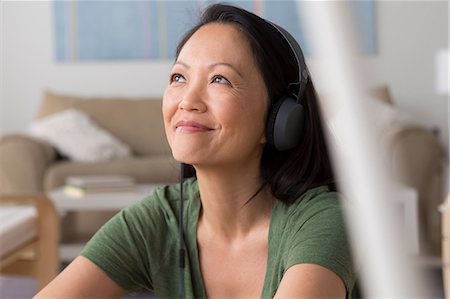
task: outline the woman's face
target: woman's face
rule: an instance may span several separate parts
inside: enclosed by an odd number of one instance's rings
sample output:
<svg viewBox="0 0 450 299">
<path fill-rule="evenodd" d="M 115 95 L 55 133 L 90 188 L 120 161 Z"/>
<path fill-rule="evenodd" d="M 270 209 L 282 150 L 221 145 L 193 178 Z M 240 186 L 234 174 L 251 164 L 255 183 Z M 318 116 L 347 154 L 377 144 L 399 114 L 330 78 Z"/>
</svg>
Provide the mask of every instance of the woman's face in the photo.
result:
<svg viewBox="0 0 450 299">
<path fill-rule="evenodd" d="M 163 111 L 166 133 L 174 158 L 179 161 L 197 166 L 224 166 L 243 165 L 250 162 L 259 162 L 265 140 L 265 122 L 268 103 L 268 96 L 264 82 L 256 63 L 250 46 L 243 32 L 233 25 L 229 24 L 210 23 L 197 30 L 183 47 L 170 73 L 168 86 L 163 96 Z"/>
</svg>

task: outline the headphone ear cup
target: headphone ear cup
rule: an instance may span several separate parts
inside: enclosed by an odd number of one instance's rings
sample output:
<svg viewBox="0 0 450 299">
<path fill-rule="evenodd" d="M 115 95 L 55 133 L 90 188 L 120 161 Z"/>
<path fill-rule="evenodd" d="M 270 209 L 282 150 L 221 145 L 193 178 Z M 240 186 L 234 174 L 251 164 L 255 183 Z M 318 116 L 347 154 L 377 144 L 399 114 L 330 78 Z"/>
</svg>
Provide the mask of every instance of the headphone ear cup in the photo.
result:
<svg viewBox="0 0 450 299">
<path fill-rule="evenodd" d="M 269 112 L 267 120 L 266 134 L 267 136 L 268 143 L 275 145 L 275 137 L 274 139 L 275 131 L 275 125 L 278 112 L 283 102 L 284 98 L 284 97 L 275 102 L 275 103 Z"/>
<path fill-rule="evenodd" d="M 266 132 L 267 132 L 267 138 L 269 143 L 274 145 L 277 150 L 282 151 L 291 149 L 298 145 L 302 136 L 305 116 L 304 107 L 300 104 L 292 97 L 287 96 L 282 98 L 275 103 L 268 116 Z"/>
</svg>

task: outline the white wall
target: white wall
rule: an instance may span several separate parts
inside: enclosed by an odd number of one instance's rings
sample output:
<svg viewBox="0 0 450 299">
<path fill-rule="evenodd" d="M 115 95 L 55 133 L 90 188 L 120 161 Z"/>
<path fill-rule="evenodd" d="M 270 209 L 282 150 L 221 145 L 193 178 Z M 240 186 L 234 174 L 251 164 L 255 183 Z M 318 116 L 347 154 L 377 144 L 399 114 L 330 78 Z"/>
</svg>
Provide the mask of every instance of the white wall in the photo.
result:
<svg viewBox="0 0 450 299">
<path fill-rule="evenodd" d="M 80 63 L 54 63 L 53 47 L 52 2 L 42 2 L 8 1 L 1 3 L 3 12 L 1 16 L 3 40 L 1 40 L 2 64 L 1 78 L 3 85 L 0 114 L 2 133 L 23 131 L 34 117 L 41 99 L 42 91 L 47 88 L 56 91 L 85 95 L 161 96 L 165 87 L 169 70 L 171 65 L 171 61 L 151 61 Z M 448 145 L 448 101 L 446 96 L 436 94 L 434 87 L 435 83 L 435 55 L 439 48 L 448 48 L 448 1 L 381 1 L 376 3 L 376 15 L 378 42 L 378 54 L 366 58 L 364 63 L 368 73 L 369 81 L 375 85 L 385 83 L 389 84 L 394 99 L 399 107 L 410 114 L 418 121 L 429 127 L 439 127 L 444 144 Z M 320 67 L 320 61 L 310 60 L 309 64 L 312 71 Z M 319 88 L 324 87 L 325 82 L 316 82 Z"/>
<path fill-rule="evenodd" d="M 81 95 L 114 95 L 137 96 L 161 96 L 165 88 L 172 61 L 161 61 L 153 62 L 142 60 L 133 61 L 109 62 L 55 63 L 54 59 L 53 26 L 53 14 L 52 1 L 35 2 L 29 1 L 8 1 L 2 2 L 3 10 L 2 20 L 3 26 L 3 41 L 1 45 L 3 62 L 2 78 L 4 82 L 2 103 L 1 126 L 3 133 L 15 131 L 23 131 L 36 114 L 41 98 L 42 93 L 46 88 L 56 91 Z"/>
<path fill-rule="evenodd" d="M 411 113 L 419 121 L 431 127 L 439 127 L 441 131 L 441 136 L 447 146 L 449 137 L 448 108 L 448 96 L 436 94 L 436 73 L 435 58 L 439 49 L 448 48 L 448 27 L 449 7 L 447 1 L 387 1 L 380 3 L 377 17 L 379 33 L 379 57 L 373 69 L 378 81 L 388 82 L 391 86 L 394 98 L 401 108 Z"/>
</svg>

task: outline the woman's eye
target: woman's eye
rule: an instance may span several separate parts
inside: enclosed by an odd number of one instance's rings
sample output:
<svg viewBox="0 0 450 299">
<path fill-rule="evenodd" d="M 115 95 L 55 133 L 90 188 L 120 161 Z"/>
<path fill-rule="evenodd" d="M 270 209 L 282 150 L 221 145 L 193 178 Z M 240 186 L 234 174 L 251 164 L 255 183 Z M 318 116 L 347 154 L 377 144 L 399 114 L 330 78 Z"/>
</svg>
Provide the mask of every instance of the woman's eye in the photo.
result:
<svg viewBox="0 0 450 299">
<path fill-rule="evenodd" d="M 185 78 L 180 74 L 173 74 L 172 76 L 171 74 L 170 82 L 178 82 L 178 83 L 186 81 L 185 80 Z"/>
<path fill-rule="evenodd" d="M 230 81 L 229 81 L 225 78 L 223 76 L 217 75 L 213 77 L 212 83 L 216 83 L 225 84 L 231 85 Z"/>
</svg>

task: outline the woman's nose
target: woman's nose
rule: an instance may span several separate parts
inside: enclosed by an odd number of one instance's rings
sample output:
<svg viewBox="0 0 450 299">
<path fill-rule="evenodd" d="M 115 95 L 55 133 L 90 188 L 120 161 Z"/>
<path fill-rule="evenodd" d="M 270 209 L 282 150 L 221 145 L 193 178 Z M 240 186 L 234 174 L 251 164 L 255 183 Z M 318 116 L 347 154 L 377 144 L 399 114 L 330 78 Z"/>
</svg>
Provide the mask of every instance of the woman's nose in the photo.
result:
<svg viewBox="0 0 450 299">
<path fill-rule="evenodd" d="M 181 95 L 182 97 L 179 103 L 179 109 L 192 112 L 205 112 L 206 110 L 206 104 L 204 100 L 204 96 L 202 90 L 201 92 L 201 88 L 194 86 L 188 86 L 190 87 L 186 88 L 186 92 Z"/>
</svg>

